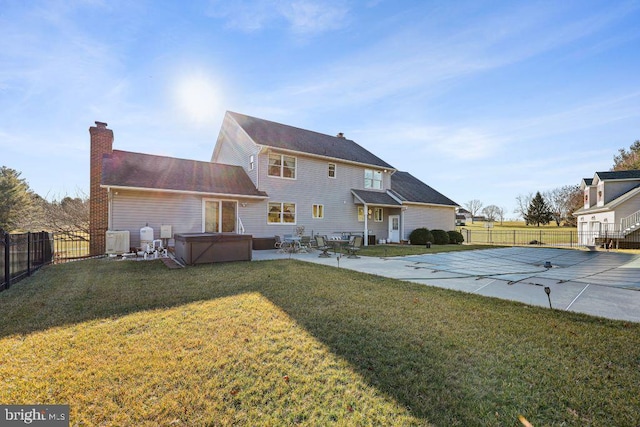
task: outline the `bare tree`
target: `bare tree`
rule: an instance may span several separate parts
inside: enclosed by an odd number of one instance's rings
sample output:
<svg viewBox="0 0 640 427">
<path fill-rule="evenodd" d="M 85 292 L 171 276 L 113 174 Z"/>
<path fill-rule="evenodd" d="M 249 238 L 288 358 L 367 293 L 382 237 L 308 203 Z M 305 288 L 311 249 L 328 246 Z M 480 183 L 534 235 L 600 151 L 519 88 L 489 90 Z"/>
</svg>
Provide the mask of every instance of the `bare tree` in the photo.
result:
<svg viewBox="0 0 640 427">
<path fill-rule="evenodd" d="M 555 188 L 544 193 L 545 200 L 551 211 L 554 220 L 559 227 L 563 221 L 571 223 L 573 219 L 572 213 L 578 208 L 579 208 L 582 201 L 582 192 L 578 185 L 567 185 Z"/>
<path fill-rule="evenodd" d="M 506 212 L 506 208 L 502 207 L 499 207 L 497 212 L 499 220 L 500 220 L 500 225 L 503 225 L 504 219 L 505 221 Z"/>
<path fill-rule="evenodd" d="M 531 192 L 527 194 L 519 194 L 516 198 L 516 208 L 514 211 L 514 213 L 523 218 L 528 226 L 527 217 L 527 212 L 532 199 L 535 195 Z"/>
<path fill-rule="evenodd" d="M 494 222 L 499 218 L 500 218 L 500 209 L 498 206 L 494 205 L 491 205 L 487 206 L 482 209 L 482 213 L 485 217 L 487 221 Z"/>
<path fill-rule="evenodd" d="M 483 207 L 483 203 L 479 200 L 478 199 L 474 199 L 465 203 L 465 206 L 472 216 L 471 221 L 473 224 L 473 219 L 482 208 Z"/>
<path fill-rule="evenodd" d="M 43 214 L 40 219 L 39 224 L 41 228 L 58 233 L 62 233 L 75 238 L 88 239 L 89 227 L 89 201 L 87 196 L 80 191 L 75 197 L 66 196 L 58 200 L 55 199 L 50 202 L 41 198 L 39 204 Z"/>
</svg>

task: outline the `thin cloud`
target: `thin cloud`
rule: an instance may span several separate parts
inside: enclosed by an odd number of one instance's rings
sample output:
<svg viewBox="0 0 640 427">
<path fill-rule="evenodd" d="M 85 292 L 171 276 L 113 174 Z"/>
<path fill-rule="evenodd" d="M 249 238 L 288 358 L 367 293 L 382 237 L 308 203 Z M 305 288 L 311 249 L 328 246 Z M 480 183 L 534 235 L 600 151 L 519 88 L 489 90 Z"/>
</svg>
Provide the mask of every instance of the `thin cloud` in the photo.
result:
<svg viewBox="0 0 640 427">
<path fill-rule="evenodd" d="M 209 16 L 225 20 L 228 28 L 236 29 L 246 32 L 253 32 L 277 26 L 284 21 L 292 32 L 299 34 L 316 34 L 341 28 L 345 25 L 348 12 L 348 8 L 339 2 L 332 2 L 312 0 L 285 1 L 279 0 L 257 0 L 239 1 L 211 0 L 208 12 Z"/>
<path fill-rule="evenodd" d="M 390 35 L 365 50 L 329 64 L 289 85 L 263 95 L 266 101 L 274 99 L 296 100 L 300 109 L 312 109 L 318 107 L 331 110 L 338 105 L 352 107 L 377 101 L 392 96 L 421 94 L 428 97 L 446 92 L 448 87 L 455 86 L 462 79 L 521 62 L 591 36 L 624 16 L 628 9 L 622 7 L 603 15 L 589 15 L 564 26 L 552 25 L 564 11 L 551 8 L 540 8 L 533 5 L 525 5 L 518 8 L 514 7 L 494 16 L 475 20 L 471 18 L 452 22 L 450 26 L 437 25 L 437 21 L 444 18 L 441 14 L 448 15 L 451 10 L 443 10 L 421 19 L 408 21 L 401 31 L 394 30 Z"/>
</svg>

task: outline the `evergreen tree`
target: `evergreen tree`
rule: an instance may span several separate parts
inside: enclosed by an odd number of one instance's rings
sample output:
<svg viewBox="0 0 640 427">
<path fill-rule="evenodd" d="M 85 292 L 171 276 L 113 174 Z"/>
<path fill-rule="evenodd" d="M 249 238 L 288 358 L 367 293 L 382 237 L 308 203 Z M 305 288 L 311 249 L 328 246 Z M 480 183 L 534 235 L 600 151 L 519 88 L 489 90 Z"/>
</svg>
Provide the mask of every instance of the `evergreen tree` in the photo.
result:
<svg viewBox="0 0 640 427">
<path fill-rule="evenodd" d="M 25 179 L 20 179 L 20 173 L 13 169 L 2 166 L 0 169 L 0 228 L 8 232 L 19 228 L 24 218 L 29 216 L 29 211 L 33 202 L 33 195 Z"/>
<path fill-rule="evenodd" d="M 525 217 L 527 224 L 535 224 L 538 226 L 547 224 L 553 219 L 553 215 L 549 207 L 540 193 L 538 191 L 531 201 L 527 210 Z"/>
</svg>

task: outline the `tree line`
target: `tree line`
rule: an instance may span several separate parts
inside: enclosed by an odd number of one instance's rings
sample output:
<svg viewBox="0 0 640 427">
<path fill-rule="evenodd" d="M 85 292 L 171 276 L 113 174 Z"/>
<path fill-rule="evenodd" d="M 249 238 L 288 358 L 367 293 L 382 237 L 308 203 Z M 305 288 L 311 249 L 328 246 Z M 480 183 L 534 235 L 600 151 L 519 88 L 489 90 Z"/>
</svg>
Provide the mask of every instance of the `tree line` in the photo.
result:
<svg viewBox="0 0 640 427">
<path fill-rule="evenodd" d="M 75 197 L 66 196 L 49 201 L 35 193 L 29 186 L 25 178 L 21 178 L 21 173 L 3 165 L 0 169 L 0 229 L 6 232 L 39 231 L 61 232 L 67 234 L 82 236 L 89 231 L 89 201 L 87 195 L 79 194 Z"/>
<path fill-rule="evenodd" d="M 513 212 L 525 220 L 526 225 L 546 225 L 553 221 L 557 225 L 576 226 L 576 219 L 572 214 L 583 206 L 583 195 L 579 185 L 565 185 L 543 192 L 520 194 L 516 197 L 516 208 Z M 614 162 L 611 171 L 640 170 L 640 140 L 636 140 L 628 149 L 619 149 L 618 154 L 614 156 Z M 494 205 L 484 206 L 480 200 L 475 199 L 468 202 L 464 205 L 474 218 L 480 213 L 488 222 L 504 221 L 506 209 Z"/>
</svg>

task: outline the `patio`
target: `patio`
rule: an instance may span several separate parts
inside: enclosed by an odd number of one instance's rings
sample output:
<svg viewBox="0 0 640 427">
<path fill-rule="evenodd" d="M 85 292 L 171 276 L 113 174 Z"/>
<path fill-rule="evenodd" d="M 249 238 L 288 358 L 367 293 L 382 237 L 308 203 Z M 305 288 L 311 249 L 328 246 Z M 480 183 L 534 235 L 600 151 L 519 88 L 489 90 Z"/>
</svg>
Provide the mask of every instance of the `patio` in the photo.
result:
<svg viewBox="0 0 640 427">
<path fill-rule="evenodd" d="M 549 306 L 550 302 L 554 309 L 579 312 L 615 319 L 640 322 L 640 256 L 613 252 L 592 252 L 562 249 L 513 247 L 448 253 L 428 254 L 394 258 L 362 257 L 358 259 L 348 259 L 343 253 L 341 257 L 319 258 L 318 252 L 295 254 L 280 254 L 275 251 L 254 251 L 253 260 L 290 258 L 360 271 L 366 273 L 487 296 L 517 301 L 536 306 Z M 549 287 L 550 296 L 545 293 L 544 287 Z M 544 266 L 546 262 L 552 263 L 550 269 Z"/>
</svg>

